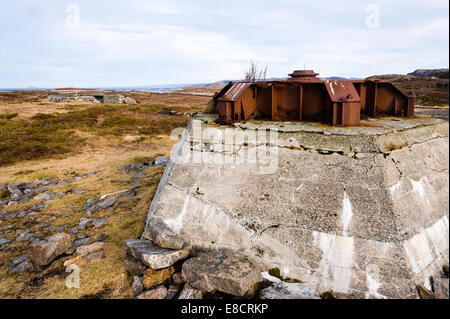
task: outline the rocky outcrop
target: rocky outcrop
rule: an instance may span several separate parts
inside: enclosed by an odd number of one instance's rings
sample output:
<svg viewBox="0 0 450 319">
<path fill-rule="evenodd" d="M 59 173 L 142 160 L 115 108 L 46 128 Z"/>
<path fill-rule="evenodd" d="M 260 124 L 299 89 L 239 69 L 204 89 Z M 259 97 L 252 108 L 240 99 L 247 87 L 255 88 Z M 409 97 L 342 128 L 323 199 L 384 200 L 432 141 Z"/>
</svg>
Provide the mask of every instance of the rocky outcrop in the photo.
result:
<svg viewBox="0 0 450 319">
<path fill-rule="evenodd" d="M 126 240 L 127 252 L 133 257 L 138 259 L 146 265 L 152 269 L 157 270 L 169 267 L 176 263 L 177 261 L 185 259 L 189 256 L 189 249 L 173 250 L 162 248 L 156 245 L 152 242 L 148 240 Z"/>
<path fill-rule="evenodd" d="M 65 233 L 61 233 L 50 237 L 45 240 L 37 240 L 31 243 L 28 248 L 28 254 L 29 258 L 34 265 L 39 267 L 48 265 L 58 257 L 67 253 L 71 250 L 72 244 L 72 240 L 71 236 Z"/>
<path fill-rule="evenodd" d="M 236 296 L 244 296 L 250 289 L 255 284 L 262 280 L 261 271 L 260 266 L 244 255 L 235 251 L 229 250 L 221 250 L 216 252 L 203 253 L 199 257 L 193 258 L 185 262 L 182 267 L 182 272 L 183 276 L 192 287 L 208 292 L 216 290 Z"/>
</svg>

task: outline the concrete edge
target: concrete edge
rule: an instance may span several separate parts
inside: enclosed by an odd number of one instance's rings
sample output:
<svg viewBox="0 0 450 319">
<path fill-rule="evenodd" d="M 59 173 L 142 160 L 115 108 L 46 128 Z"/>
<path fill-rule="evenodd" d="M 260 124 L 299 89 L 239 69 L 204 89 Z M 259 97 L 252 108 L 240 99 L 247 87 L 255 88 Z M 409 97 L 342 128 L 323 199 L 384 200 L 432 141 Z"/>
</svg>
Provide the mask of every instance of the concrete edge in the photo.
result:
<svg viewBox="0 0 450 319">
<path fill-rule="evenodd" d="M 144 235 L 151 218 L 158 205 L 160 198 L 167 184 L 169 178 L 172 172 L 180 154 L 183 148 L 183 146 L 192 129 L 193 118 L 191 117 L 189 120 L 187 125 L 182 134 L 180 139 L 173 150 L 170 157 L 169 161 L 163 174 L 158 185 L 156 192 L 153 198 L 147 215 L 145 227 L 142 236 L 141 234 L 141 239 L 145 239 Z"/>
</svg>

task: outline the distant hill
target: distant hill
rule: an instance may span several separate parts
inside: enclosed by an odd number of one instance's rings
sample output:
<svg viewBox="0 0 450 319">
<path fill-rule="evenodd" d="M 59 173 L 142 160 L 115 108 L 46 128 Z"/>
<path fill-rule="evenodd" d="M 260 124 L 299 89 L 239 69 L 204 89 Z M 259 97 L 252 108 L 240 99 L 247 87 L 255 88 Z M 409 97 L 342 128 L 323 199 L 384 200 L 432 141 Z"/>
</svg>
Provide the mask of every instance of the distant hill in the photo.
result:
<svg viewBox="0 0 450 319">
<path fill-rule="evenodd" d="M 408 75 L 420 77 L 427 77 L 432 76 L 443 79 L 448 79 L 449 77 L 449 69 L 447 68 L 443 68 L 441 69 L 419 69 L 411 73 L 408 73 Z"/>
<path fill-rule="evenodd" d="M 377 75 L 369 77 L 368 79 L 376 79 L 390 81 L 404 91 L 412 91 L 417 95 L 416 102 L 417 105 L 431 106 L 448 105 L 449 103 L 449 68 L 445 69 L 434 69 L 430 70 L 420 69 L 406 75 L 398 74 Z"/>
</svg>

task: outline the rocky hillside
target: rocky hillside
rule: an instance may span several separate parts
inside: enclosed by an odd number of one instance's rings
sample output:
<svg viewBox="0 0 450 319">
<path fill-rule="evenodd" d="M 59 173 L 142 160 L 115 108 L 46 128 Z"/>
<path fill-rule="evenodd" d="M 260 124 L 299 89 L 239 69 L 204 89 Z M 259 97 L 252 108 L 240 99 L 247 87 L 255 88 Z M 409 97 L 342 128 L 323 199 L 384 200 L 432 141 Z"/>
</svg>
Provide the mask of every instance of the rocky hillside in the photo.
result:
<svg viewBox="0 0 450 319">
<path fill-rule="evenodd" d="M 449 104 L 449 69 L 444 69 L 426 70 L 420 69 L 406 75 L 397 74 L 377 75 L 368 78 L 371 79 L 377 79 L 390 81 L 405 91 L 414 91 L 417 97 L 416 104 L 426 106 L 441 106 Z"/>
</svg>

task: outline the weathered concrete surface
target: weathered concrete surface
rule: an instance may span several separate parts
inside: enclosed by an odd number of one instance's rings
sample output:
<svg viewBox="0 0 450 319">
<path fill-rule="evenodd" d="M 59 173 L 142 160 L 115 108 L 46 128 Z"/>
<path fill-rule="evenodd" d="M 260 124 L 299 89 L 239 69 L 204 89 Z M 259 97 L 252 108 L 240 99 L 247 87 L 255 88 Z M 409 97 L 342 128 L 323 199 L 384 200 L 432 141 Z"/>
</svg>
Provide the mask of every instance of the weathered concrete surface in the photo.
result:
<svg viewBox="0 0 450 319">
<path fill-rule="evenodd" d="M 283 276 L 295 278 L 313 285 L 320 293 L 331 290 L 335 293 L 357 298 L 416 298 L 416 283 L 429 287 L 429 276 L 439 276 L 440 267 L 449 261 L 448 241 L 449 187 L 448 168 L 449 162 L 448 122 L 430 118 L 400 119 L 383 118 L 363 121 L 359 128 L 340 128 L 311 123 L 250 122 L 237 124 L 232 133 L 255 134 L 259 139 L 255 142 L 242 139 L 231 142 L 220 138 L 230 133 L 227 128 L 203 123 L 200 129 L 195 125 L 180 147 L 181 152 L 166 171 L 164 187 L 159 187 L 148 218 L 162 221 L 174 232 L 197 248 L 206 249 L 228 248 L 239 251 L 255 259 L 265 267 L 280 267 Z M 258 160 L 248 160 L 251 154 L 257 154 Z M 278 135 L 271 135 L 270 128 L 278 130 Z M 265 152 L 272 154 L 268 157 L 259 156 Z M 255 133 L 251 128 L 265 129 Z M 149 238 L 147 229 L 142 237 Z"/>
</svg>

